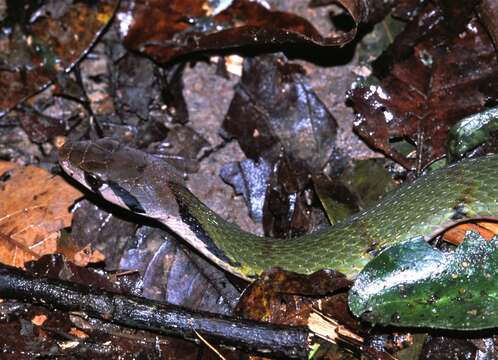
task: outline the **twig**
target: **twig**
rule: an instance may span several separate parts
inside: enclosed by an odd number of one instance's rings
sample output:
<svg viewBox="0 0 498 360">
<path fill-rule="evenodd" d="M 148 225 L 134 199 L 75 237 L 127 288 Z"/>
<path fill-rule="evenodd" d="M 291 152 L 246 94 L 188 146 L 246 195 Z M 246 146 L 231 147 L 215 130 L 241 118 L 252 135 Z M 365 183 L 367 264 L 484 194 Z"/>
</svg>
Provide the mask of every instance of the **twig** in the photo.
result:
<svg viewBox="0 0 498 360">
<path fill-rule="evenodd" d="M 340 340 L 350 342 L 354 344 L 363 344 L 364 340 L 362 337 L 343 326 L 333 319 L 327 316 L 318 310 L 313 308 L 308 321 L 308 328 L 316 335 L 332 343 L 336 343 Z"/>
<path fill-rule="evenodd" d="M 247 352 L 287 358 L 306 358 L 311 348 L 308 340 L 311 335 L 309 329 L 302 327 L 283 326 L 263 323 L 227 316 L 198 311 L 188 310 L 179 306 L 153 301 L 129 295 L 123 295 L 83 286 L 65 281 L 34 276 L 16 268 L 0 264 L 0 296 L 4 298 L 15 299 L 69 311 L 82 311 L 92 317 L 100 318 L 108 322 L 162 334 L 179 336 L 192 341 L 197 340 L 196 333 L 200 334 L 212 343 L 237 348 Z"/>
<path fill-rule="evenodd" d="M 226 360 L 226 358 L 212 345 L 200 334 L 196 331 L 194 330 L 195 333 L 202 342 L 211 350 L 222 360 Z"/>
</svg>

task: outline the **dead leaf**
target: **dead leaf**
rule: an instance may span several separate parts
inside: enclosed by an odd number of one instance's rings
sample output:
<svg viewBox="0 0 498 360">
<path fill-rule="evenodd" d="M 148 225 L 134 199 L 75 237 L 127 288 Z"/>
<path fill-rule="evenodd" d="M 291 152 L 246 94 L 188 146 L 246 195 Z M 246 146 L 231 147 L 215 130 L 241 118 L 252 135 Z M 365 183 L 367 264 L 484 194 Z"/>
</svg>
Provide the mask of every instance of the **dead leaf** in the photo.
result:
<svg viewBox="0 0 498 360">
<path fill-rule="evenodd" d="M 182 55 L 194 52 L 232 48 L 254 45 L 266 45 L 301 44 L 327 46 L 342 46 L 351 41 L 356 33 L 356 27 L 346 32 L 333 31 L 323 36 L 309 21 L 295 14 L 270 10 L 256 1 L 238 0 L 232 1 L 226 9 L 210 9 L 204 0 L 135 0 L 123 2 L 116 16 L 123 42 L 128 48 L 145 54 L 159 63 L 166 63 Z M 358 1 L 344 1 L 340 1 L 356 21 L 370 20 L 370 12 Z M 382 7 L 383 12 L 389 8 L 389 4 Z"/>
<path fill-rule="evenodd" d="M 472 6 L 472 2 L 460 1 L 452 7 L 437 6 L 431 2 L 427 2 L 417 15 L 395 39 L 390 49 L 375 62 L 374 73 L 380 83 L 357 88 L 351 92 L 351 99 L 358 117 L 354 124 L 355 131 L 371 146 L 383 152 L 406 168 L 422 170 L 434 161 L 444 156 L 446 151 L 445 146 L 449 129 L 462 118 L 484 110 L 498 100 L 496 88 L 498 62 L 492 41 L 486 30 L 472 14 L 463 7 Z M 417 152 L 416 157 L 403 154 L 393 144 L 403 139 L 415 145 Z"/>
<path fill-rule="evenodd" d="M 341 290 L 345 290 L 351 285 L 351 281 L 347 279 L 341 274 L 331 270 L 322 270 L 309 275 L 298 274 L 284 271 L 278 268 L 274 268 L 262 274 L 260 278 L 246 288 L 238 303 L 236 310 L 238 314 L 249 319 L 288 325 L 306 325 L 314 305 L 321 310 L 325 307 L 327 295 L 336 293 Z M 357 326 L 359 322 L 347 315 L 342 322 Z M 346 302 L 342 301 L 341 306 L 346 306 Z M 337 301 L 333 304 L 337 305 Z"/>
<path fill-rule="evenodd" d="M 56 251 L 61 229 L 70 226 L 72 218 L 69 208 L 75 200 L 82 195 L 79 191 L 67 184 L 61 177 L 53 175 L 43 169 L 33 166 L 11 168 L 10 173 L 3 173 L 7 179 L 0 185 L 0 262 L 17 267 L 23 267 L 25 262 Z M 0 169 L 10 167 L 3 162 Z"/>
<path fill-rule="evenodd" d="M 46 315 L 42 314 L 41 315 L 37 315 L 32 318 L 31 323 L 37 326 L 41 326 L 48 318 Z"/>
<path fill-rule="evenodd" d="M 463 242 L 466 232 L 471 231 L 478 232 L 485 240 L 490 241 L 494 236 L 498 235 L 498 224 L 491 222 L 478 222 L 476 223 L 464 223 L 449 229 L 444 233 L 443 238 L 446 241 L 451 243 L 455 245 L 459 245 Z"/>
<path fill-rule="evenodd" d="M 74 336 L 75 337 L 80 339 L 84 339 L 89 337 L 89 335 L 83 331 L 77 328 L 72 327 L 69 332 L 69 334 Z"/>
<path fill-rule="evenodd" d="M 0 162 L 0 174 L 3 174 L 12 169 L 18 166 L 16 164 L 11 162 L 7 162 L 3 161 L 4 162 Z"/>
</svg>

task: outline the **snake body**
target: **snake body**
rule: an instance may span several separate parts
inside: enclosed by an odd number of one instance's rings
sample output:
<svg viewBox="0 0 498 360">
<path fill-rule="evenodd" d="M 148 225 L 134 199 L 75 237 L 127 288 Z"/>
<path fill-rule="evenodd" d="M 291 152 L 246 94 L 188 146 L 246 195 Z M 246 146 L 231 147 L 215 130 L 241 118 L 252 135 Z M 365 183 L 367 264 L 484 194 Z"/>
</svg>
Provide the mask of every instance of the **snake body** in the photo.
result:
<svg viewBox="0 0 498 360">
<path fill-rule="evenodd" d="M 122 145 L 112 139 L 103 139 L 93 142 L 68 142 L 59 151 L 59 162 L 67 173 L 82 184 L 111 202 L 139 214 L 156 219 L 174 231 L 204 255 L 224 269 L 242 278 L 251 279 L 270 267 L 278 266 L 291 271 L 307 274 L 323 268 L 336 269 L 352 279 L 373 256 L 388 245 L 421 236 L 429 240 L 453 224 L 479 218 L 498 219 L 498 155 L 492 155 L 460 162 L 422 177 L 391 192 L 376 205 L 353 216 L 325 230 L 299 237 L 287 239 L 277 239 L 253 235 L 224 220 L 205 205 L 188 190 L 181 175 L 165 162 L 141 151 Z"/>
</svg>

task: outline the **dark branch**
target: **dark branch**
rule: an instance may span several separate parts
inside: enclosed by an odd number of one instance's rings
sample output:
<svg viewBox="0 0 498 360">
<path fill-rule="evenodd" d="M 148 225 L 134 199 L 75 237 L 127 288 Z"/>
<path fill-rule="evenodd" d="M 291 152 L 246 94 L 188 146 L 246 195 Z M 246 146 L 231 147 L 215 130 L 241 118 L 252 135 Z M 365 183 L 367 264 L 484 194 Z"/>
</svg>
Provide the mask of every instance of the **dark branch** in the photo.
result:
<svg viewBox="0 0 498 360">
<path fill-rule="evenodd" d="M 308 328 L 272 325 L 238 318 L 204 312 L 189 310 L 179 306 L 157 302 L 129 295 L 122 295 L 71 283 L 66 281 L 36 277 L 16 268 L 0 264 L 0 296 L 4 298 L 15 299 L 69 311 L 82 311 L 91 316 L 117 324 L 167 335 L 179 336 L 189 340 L 197 340 L 196 331 L 212 343 L 238 348 L 247 352 L 287 358 L 306 358 L 310 350 L 308 340 L 310 332 Z"/>
</svg>

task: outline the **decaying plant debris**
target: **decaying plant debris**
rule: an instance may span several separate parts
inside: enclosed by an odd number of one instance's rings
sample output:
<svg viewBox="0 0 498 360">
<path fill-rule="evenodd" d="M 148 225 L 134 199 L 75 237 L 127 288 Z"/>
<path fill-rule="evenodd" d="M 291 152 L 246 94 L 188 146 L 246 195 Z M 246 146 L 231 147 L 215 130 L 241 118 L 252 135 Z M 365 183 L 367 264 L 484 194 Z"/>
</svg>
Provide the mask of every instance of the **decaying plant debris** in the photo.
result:
<svg viewBox="0 0 498 360">
<path fill-rule="evenodd" d="M 445 165 L 444 160 L 498 152 L 497 118 L 493 115 L 498 102 L 497 2 L 493 0 L 377 0 L 297 1 L 202 0 L 0 1 L 0 229 L 0 323 L 2 356 L 9 358 L 62 357 L 81 358 L 244 358 L 250 355 L 303 358 L 311 353 L 317 358 L 421 359 L 496 358 L 496 331 L 455 334 L 431 329 L 377 328 L 354 317 L 348 308 L 347 292 L 353 283 L 331 268 L 308 276 L 271 269 L 250 285 L 218 269 L 165 228 L 102 201 L 65 176 L 57 164 L 57 149 L 65 141 L 111 137 L 161 158 L 183 172 L 191 190 L 212 209 L 248 231 L 285 238 L 319 230 L 371 205 L 389 190 L 425 172 Z M 458 245 L 470 228 L 489 240 L 498 233 L 497 224 L 484 222 L 454 229 L 443 238 Z M 469 139 L 458 137 L 473 130 L 471 146 L 455 148 Z M 158 322 L 149 321 L 155 309 L 165 310 Z M 151 315 L 144 320 L 136 309 L 141 306 Z M 451 251 L 453 245 L 443 242 L 442 251 Z"/>
</svg>

